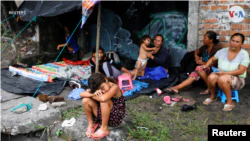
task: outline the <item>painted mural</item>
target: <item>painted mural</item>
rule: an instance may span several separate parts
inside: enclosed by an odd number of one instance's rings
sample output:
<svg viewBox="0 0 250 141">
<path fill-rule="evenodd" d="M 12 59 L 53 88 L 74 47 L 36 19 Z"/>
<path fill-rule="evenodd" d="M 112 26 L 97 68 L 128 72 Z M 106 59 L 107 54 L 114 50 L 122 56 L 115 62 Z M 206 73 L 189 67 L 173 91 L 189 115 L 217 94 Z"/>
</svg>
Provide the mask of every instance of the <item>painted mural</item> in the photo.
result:
<svg viewBox="0 0 250 141">
<path fill-rule="evenodd" d="M 139 48 L 138 45 L 134 44 L 132 40 L 130 39 L 131 33 L 127 30 L 122 28 L 122 22 L 120 18 L 120 17 L 110 10 L 102 9 L 101 13 L 101 18 L 100 45 L 103 47 L 104 51 L 108 51 L 112 50 L 117 52 L 121 55 L 136 60 L 139 52 Z M 91 46 L 91 47 L 96 45 L 96 40 L 97 26 L 95 25 L 91 25 L 89 29 L 89 35 L 90 41 L 89 46 Z"/>
<path fill-rule="evenodd" d="M 137 33 L 139 39 L 142 35 L 147 34 L 153 38 L 156 34 L 162 34 L 164 37 L 164 47 L 170 47 L 170 52 L 174 54 L 170 64 L 173 64 L 170 66 L 178 66 L 180 61 L 186 52 L 186 45 L 182 44 L 181 42 L 186 34 L 187 30 L 187 19 L 182 13 L 178 12 L 165 12 L 167 13 L 162 13 L 151 15 L 152 19 L 150 23 L 141 31 Z M 135 44 L 130 38 L 131 34 L 128 30 L 122 28 L 122 22 L 120 17 L 111 11 L 106 9 L 102 9 L 101 20 L 101 31 L 100 40 L 101 38 L 100 44 L 106 52 L 112 50 L 117 52 L 121 55 L 136 60 L 138 56 L 139 52 L 139 45 Z M 96 46 L 96 37 L 97 25 L 91 25 L 89 29 L 89 46 Z M 129 11 L 130 14 L 133 13 L 133 9 Z"/>
<path fill-rule="evenodd" d="M 179 12 L 167 12 L 165 13 L 160 13 L 152 15 L 151 14 L 152 21 L 137 35 L 140 37 L 145 34 L 147 34 L 153 37 L 157 34 L 162 34 L 164 38 L 164 47 L 168 47 L 172 48 L 174 47 L 178 47 L 186 49 L 186 45 L 182 44 L 181 42 L 187 31 L 187 23 L 188 25 L 187 19 L 184 14 L 183 14 Z"/>
</svg>

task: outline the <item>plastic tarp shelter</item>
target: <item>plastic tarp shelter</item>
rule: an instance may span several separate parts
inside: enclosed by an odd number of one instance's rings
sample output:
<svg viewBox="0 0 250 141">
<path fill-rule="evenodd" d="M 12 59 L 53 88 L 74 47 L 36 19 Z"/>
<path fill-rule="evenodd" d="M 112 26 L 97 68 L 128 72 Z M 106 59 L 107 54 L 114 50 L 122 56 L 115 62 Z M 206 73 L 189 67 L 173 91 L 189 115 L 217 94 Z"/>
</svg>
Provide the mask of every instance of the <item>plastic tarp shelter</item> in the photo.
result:
<svg viewBox="0 0 250 141">
<path fill-rule="evenodd" d="M 58 15 L 78 9 L 82 8 L 82 1 L 24 1 L 20 6 L 18 9 L 18 11 L 25 11 L 24 13 L 19 15 L 20 17 L 21 15 L 21 20 L 25 21 L 29 21 L 33 19 L 35 16 L 44 17 L 50 17 Z"/>
</svg>

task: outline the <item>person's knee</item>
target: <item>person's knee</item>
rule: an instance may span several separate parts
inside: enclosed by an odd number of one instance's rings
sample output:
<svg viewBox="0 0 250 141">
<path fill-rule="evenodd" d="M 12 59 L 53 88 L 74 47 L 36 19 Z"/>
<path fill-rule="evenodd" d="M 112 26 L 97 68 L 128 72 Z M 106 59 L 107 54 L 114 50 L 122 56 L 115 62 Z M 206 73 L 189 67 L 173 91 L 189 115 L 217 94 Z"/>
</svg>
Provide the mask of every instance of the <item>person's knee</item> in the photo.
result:
<svg viewBox="0 0 250 141">
<path fill-rule="evenodd" d="M 107 100 L 109 101 L 101 102 L 100 105 L 102 107 L 111 107 L 113 103 L 112 102 L 111 100 Z"/>
<path fill-rule="evenodd" d="M 227 84 L 225 83 L 229 84 L 230 80 L 230 76 L 228 75 L 223 75 L 219 77 L 218 80 L 218 84 Z"/>
<path fill-rule="evenodd" d="M 216 81 L 218 77 L 216 74 L 212 73 L 208 76 L 208 81 Z"/>
<path fill-rule="evenodd" d="M 83 106 L 84 105 L 89 103 L 93 100 L 90 98 L 83 98 L 82 101 Z"/>
</svg>

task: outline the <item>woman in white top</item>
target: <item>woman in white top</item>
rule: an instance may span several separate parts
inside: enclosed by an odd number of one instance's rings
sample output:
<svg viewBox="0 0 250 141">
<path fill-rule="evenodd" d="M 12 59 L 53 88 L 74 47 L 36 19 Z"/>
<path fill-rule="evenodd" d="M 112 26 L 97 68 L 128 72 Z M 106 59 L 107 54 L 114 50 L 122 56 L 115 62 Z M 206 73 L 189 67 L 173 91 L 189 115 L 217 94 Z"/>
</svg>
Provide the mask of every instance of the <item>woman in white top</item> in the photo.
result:
<svg viewBox="0 0 250 141">
<path fill-rule="evenodd" d="M 208 83 L 209 92 L 211 93 L 210 98 L 205 99 L 204 103 L 202 104 L 208 105 L 215 101 L 216 95 L 215 96 L 216 88 L 216 84 L 218 84 L 219 88 L 223 91 L 226 96 L 227 100 L 226 104 L 224 106 L 223 111 L 231 111 L 234 107 L 234 103 L 231 98 L 231 91 L 234 90 L 238 90 L 244 87 L 245 83 L 246 73 L 247 68 L 249 64 L 249 56 L 248 52 L 241 48 L 245 38 L 243 34 L 239 33 L 236 33 L 231 36 L 230 43 L 230 47 L 228 48 L 224 48 L 218 51 L 214 56 L 215 57 L 210 58 L 207 62 L 203 67 L 206 68 L 210 66 L 213 62 L 218 60 L 218 66 L 219 72 L 213 73 L 211 73 L 208 77 Z"/>
</svg>

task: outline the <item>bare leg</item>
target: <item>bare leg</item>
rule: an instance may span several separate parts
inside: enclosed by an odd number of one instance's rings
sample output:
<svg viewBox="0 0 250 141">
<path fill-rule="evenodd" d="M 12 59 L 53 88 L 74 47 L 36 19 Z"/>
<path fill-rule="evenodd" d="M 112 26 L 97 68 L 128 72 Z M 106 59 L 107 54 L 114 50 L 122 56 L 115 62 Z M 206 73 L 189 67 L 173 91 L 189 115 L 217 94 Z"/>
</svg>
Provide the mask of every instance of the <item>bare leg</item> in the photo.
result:
<svg viewBox="0 0 250 141">
<path fill-rule="evenodd" d="M 188 78 L 178 85 L 173 87 L 173 89 L 179 90 L 188 86 L 192 84 L 192 83 L 197 79 L 193 77 L 188 77 Z"/>
<path fill-rule="evenodd" d="M 147 63 L 147 62 L 142 66 L 141 75 L 142 76 L 146 75 L 145 74 L 145 70 Z"/>
<path fill-rule="evenodd" d="M 93 128 L 94 124 L 93 117 L 93 112 L 95 116 L 97 116 L 97 112 L 98 106 L 96 101 L 91 98 L 83 98 L 82 100 L 82 104 L 84 108 L 84 111 L 87 117 L 88 121 L 88 129 L 91 128 Z M 87 133 L 86 131 L 86 134 L 89 138 L 91 135 L 91 133 Z"/>
<path fill-rule="evenodd" d="M 110 99 L 109 101 L 103 102 L 100 103 L 102 118 L 102 124 L 100 128 L 97 132 L 100 130 L 103 132 L 105 132 L 109 131 L 108 128 L 108 122 L 110 117 L 110 113 L 112 109 L 113 105 L 113 103 Z M 98 135 L 94 134 L 93 133 L 93 137 L 98 137 Z"/>
<path fill-rule="evenodd" d="M 137 60 L 136 68 L 135 69 L 135 73 L 133 79 L 134 80 L 135 80 L 139 72 L 140 68 L 142 64 L 141 61 Z"/>
<path fill-rule="evenodd" d="M 230 85 L 232 80 L 230 76 L 231 75 L 223 75 L 221 76 L 220 76 L 218 80 L 218 84 L 220 88 L 224 93 L 226 95 L 227 101 L 226 103 L 230 105 L 234 105 L 234 102 L 232 101 L 231 94 L 231 90 Z"/>
<path fill-rule="evenodd" d="M 207 81 L 208 75 L 203 71 L 197 71 L 197 72 L 202 79 L 203 79 L 207 86 L 208 86 Z M 208 88 L 207 88 L 205 92 L 208 91 Z"/>
<path fill-rule="evenodd" d="M 216 84 L 218 80 L 219 76 L 217 74 L 213 73 L 211 73 L 208 77 L 207 82 L 208 88 L 211 95 L 210 94 L 210 99 L 212 100 L 216 99 L 215 98 Z"/>
</svg>

